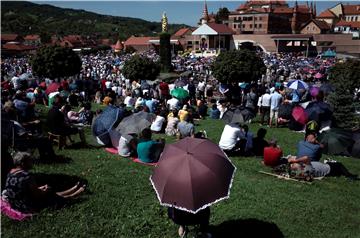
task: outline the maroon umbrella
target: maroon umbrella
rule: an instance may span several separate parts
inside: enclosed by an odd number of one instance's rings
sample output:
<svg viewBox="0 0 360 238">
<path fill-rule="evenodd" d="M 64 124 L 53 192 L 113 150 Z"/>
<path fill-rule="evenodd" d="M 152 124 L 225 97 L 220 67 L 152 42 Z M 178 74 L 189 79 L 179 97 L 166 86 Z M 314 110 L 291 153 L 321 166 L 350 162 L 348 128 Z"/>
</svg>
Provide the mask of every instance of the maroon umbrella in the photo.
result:
<svg viewBox="0 0 360 238">
<path fill-rule="evenodd" d="M 306 112 L 301 106 L 297 106 L 293 108 L 292 115 L 295 120 L 296 121 L 300 123 L 301 124 L 305 125 L 308 120 L 308 117 Z"/>
<path fill-rule="evenodd" d="M 48 96 L 50 93 L 58 91 L 58 89 L 60 86 L 60 84 L 55 82 L 54 82 L 50 84 L 49 84 L 46 89 L 45 92 Z"/>
<path fill-rule="evenodd" d="M 161 205 L 173 207 L 189 212 L 195 213 L 219 201 L 229 197 L 231 185 L 236 168 L 220 148 L 218 145 L 206 139 L 199 139 L 187 137 L 173 144 L 166 145 L 158 163 L 154 170 L 150 180 L 156 192 Z"/>
</svg>

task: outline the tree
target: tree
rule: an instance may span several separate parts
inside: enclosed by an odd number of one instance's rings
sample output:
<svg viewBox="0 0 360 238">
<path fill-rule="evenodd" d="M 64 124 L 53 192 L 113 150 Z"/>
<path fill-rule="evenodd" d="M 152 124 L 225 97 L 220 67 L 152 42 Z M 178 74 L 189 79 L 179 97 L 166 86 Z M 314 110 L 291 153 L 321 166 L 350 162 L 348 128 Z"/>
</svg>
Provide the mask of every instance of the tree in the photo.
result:
<svg viewBox="0 0 360 238">
<path fill-rule="evenodd" d="M 160 35 L 160 55 L 161 71 L 164 72 L 170 72 L 171 70 L 171 48 L 170 39 L 171 35 L 169 33 L 163 32 Z"/>
<path fill-rule="evenodd" d="M 265 71 L 266 69 L 262 59 L 258 56 L 257 56 L 255 52 L 244 49 L 245 50 L 238 50 L 223 52 L 217 57 L 215 61 L 212 65 L 213 75 L 221 82 L 226 84 L 230 84 L 233 82 L 248 82 L 257 81 Z"/>
<path fill-rule="evenodd" d="M 43 47 L 38 50 L 36 54 L 31 60 L 31 64 L 34 74 L 40 77 L 47 77 L 53 79 L 63 77 L 71 76 L 75 75 L 79 73 L 82 65 L 81 59 L 75 52 L 68 48 L 64 48 L 57 46 L 50 46 L 46 47 Z"/>
<path fill-rule="evenodd" d="M 159 65 L 148 58 L 143 58 L 138 55 L 136 55 L 126 62 L 123 68 L 123 73 L 126 78 L 137 81 L 140 80 L 155 80 L 158 75 L 160 72 L 160 67 Z"/>
<path fill-rule="evenodd" d="M 48 33 L 44 31 L 40 33 L 40 35 L 41 43 L 44 44 L 51 43 L 51 35 Z"/>
<path fill-rule="evenodd" d="M 333 113 L 336 124 L 336 126 L 343 128 L 352 128 L 357 125 L 359 125 L 359 119 L 357 119 L 355 114 L 355 110 L 358 104 L 354 99 L 355 90 L 360 84 L 360 60 L 349 60 L 344 63 L 338 63 L 332 68 L 329 76 L 331 85 L 334 87 L 335 91 L 327 97 L 335 112 Z"/>
<path fill-rule="evenodd" d="M 223 8 L 219 8 L 218 12 L 216 14 L 215 19 L 216 23 L 222 23 L 222 21 L 227 20 L 230 13 L 228 9 L 229 8 L 224 7 Z"/>
</svg>

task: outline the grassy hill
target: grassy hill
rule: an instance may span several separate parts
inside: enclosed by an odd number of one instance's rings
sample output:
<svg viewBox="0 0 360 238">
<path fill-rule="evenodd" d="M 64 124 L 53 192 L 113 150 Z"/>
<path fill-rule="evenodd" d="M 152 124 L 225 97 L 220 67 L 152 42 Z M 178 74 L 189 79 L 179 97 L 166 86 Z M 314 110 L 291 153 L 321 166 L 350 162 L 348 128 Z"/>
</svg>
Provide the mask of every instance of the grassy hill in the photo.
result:
<svg viewBox="0 0 360 238">
<path fill-rule="evenodd" d="M 177 237 L 177 227 L 167 217 L 166 209 L 160 206 L 149 180 L 153 168 L 132 162 L 128 159 L 105 152 L 103 148 L 79 148 L 75 147 L 56 152 L 72 159 L 69 164 L 36 164 L 33 172 L 47 174 L 54 179 L 61 177 L 57 183 L 71 179 L 66 177 L 73 176 L 88 180 L 88 190 L 75 204 L 59 210 L 45 210 L 31 220 L 23 222 L 15 222 L 2 215 L 2 236 L 11 238 L 24 237 L 87 237 L 172 238 Z M 311 184 L 282 180 L 257 172 L 261 170 L 270 171 L 260 163 L 261 159 L 254 157 L 231 157 L 232 162 L 236 165 L 237 169 L 231 191 L 230 199 L 218 203 L 211 207 L 210 229 L 215 238 L 248 237 L 296 237 L 326 238 L 359 237 L 360 231 L 360 205 L 359 201 L 360 187 L 358 181 L 349 181 L 343 177 L 329 177 Z M 287 128 L 267 128 L 266 139 L 277 138 L 285 154 L 295 154 L 297 142 L 303 138 L 303 134 L 291 131 Z M 209 139 L 218 143 L 224 125 L 221 120 L 208 119 L 199 121 L 196 126 L 196 130 L 206 129 Z M 358 159 L 336 156 L 330 157 L 341 162 L 353 173 L 360 174 L 360 164 Z M 258 120 L 249 125 L 251 131 L 255 133 L 259 129 Z M 87 142 L 95 144 L 89 128 L 86 128 Z M 165 136 L 167 144 L 174 142 L 176 138 Z M 41 106 L 43 119 L 48 109 Z M 164 137 L 163 133 L 155 136 L 155 138 Z M 329 156 L 323 155 L 324 160 Z M 234 235 L 229 236 L 229 231 Z M 78 137 L 72 137 L 78 141 Z"/>
<path fill-rule="evenodd" d="M 1 33 L 15 33 L 23 35 L 30 34 L 39 34 L 43 32 L 62 35 L 74 34 L 78 34 L 86 36 L 96 36 L 100 37 L 125 39 L 132 35 L 145 35 L 149 36 L 154 35 L 161 31 L 161 24 L 158 22 L 151 22 L 135 18 L 111 16 L 98 14 L 82 10 L 78 10 L 61 8 L 45 4 L 38 4 L 20 1 L 7 2 L 1 1 Z M 169 32 L 171 33 L 184 26 L 177 24 L 169 24 Z"/>
</svg>

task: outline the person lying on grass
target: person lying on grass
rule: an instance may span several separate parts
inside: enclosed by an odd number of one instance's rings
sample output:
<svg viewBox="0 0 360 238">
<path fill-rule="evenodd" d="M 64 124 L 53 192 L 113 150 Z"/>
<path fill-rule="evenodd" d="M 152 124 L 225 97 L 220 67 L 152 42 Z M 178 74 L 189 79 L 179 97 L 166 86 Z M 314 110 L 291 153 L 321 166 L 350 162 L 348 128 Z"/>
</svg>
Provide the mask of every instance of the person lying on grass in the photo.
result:
<svg viewBox="0 0 360 238">
<path fill-rule="evenodd" d="M 46 184 L 42 186 L 37 185 L 34 178 L 29 172 L 32 167 L 32 158 L 30 154 L 25 152 L 17 152 L 13 158 L 15 168 L 11 170 L 7 177 L 5 188 L 2 193 L 2 198 L 9 202 L 12 208 L 23 213 L 32 213 L 37 212 L 47 207 L 51 207 L 58 208 L 63 206 L 73 198 L 79 195 L 85 190 L 85 185 L 81 186 L 80 183 L 75 184 L 74 186 L 67 190 L 59 192 L 53 191 L 51 187 Z"/>
<path fill-rule="evenodd" d="M 339 162 L 332 160 L 328 160 L 330 161 L 325 160 L 324 163 L 320 162 L 319 161 L 321 157 L 321 145 L 317 142 L 315 133 L 309 133 L 306 137 L 304 142 L 300 141 L 298 147 L 298 151 L 297 156 L 288 156 L 288 163 L 290 163 L 291 169 L 295 170 L 302 164 L 311 165 L 315 177 L 332 176 L 344 176 L 351 179 L 357 179 L 357 175 L 352 174 L 346 169 L 344 165 Z"/>
</svg>

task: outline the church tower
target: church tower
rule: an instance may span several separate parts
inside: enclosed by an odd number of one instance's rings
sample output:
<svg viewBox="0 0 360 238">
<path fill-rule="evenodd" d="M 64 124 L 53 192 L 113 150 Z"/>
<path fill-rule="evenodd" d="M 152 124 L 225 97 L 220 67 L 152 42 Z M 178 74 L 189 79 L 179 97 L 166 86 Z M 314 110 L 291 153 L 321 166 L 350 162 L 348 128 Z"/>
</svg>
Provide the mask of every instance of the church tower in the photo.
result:
<svg viewBox="0 0 360 238">
<path fill-rule="evenodd" d="M 297 18 L 298 8 L 298 4 L 296 0 L 295 3 L 293 10 L 293 15 L 291 20 L 291 24 L 292 34 L 296 34 L 297 32 Z"/>
<path fill-rule="evenodd" d="M 206 24 L 209 20 L 208 9 L 207 5 L 206 0 L 204 2 L 203 14 L 202 15 L 201 21 L 201 25 Z"/>
</svg>

